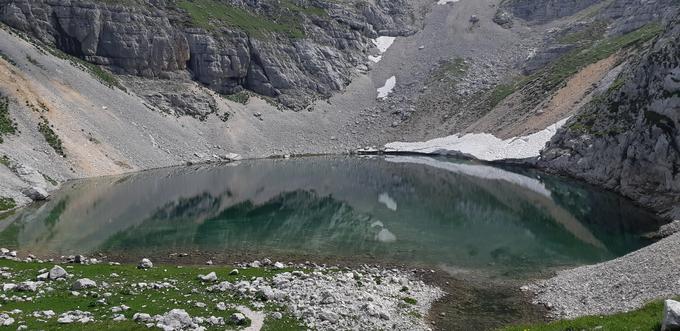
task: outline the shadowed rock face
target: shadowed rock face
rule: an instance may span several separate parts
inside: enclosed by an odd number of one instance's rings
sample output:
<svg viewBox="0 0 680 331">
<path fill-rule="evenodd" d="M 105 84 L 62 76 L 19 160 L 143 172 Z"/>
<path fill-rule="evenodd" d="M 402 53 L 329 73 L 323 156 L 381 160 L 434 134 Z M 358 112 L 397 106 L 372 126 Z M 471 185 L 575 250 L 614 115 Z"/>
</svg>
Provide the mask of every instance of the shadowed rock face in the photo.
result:
<svg viewBox="0 0 680 331">
<path fill-rule="evenodd" d="M 558 18 L 569 16 L 594 4 L 600 2 L 600 0 L 550 0 L 546 1 L 526 0 L 511 0 L 504 3 L 504 6 L 508 8 L 515 16 L 525 20 L 541 22 L 547 21 Z"/>
<path fill-rule="evenodd" d="M 220 93 L 233 93 L 248 89 L 266 96 L 275 97 L 285 94 L 279 101 L 292 108 L 301 108 L 318 95 L 326 96 L 348 84 L 357 66 L 365 63 L 368 50 L 373 47 L 369 39 L 381 34 L 400 35 L 410 33 L 409 8 L 405 1 L 381 1 L 356 7 L 339 3 L 323 4 L 326 15 L 291 13 L 279 4 L 266 3 L 250 4 L 223 3 L 224 6 L 240 6 L 270 21 L 282 12 L 292 15 L 305 35 L 292 37 L 279 32 L 252 33 L 238 28 L 216 27 L 209 31 L 192 25 L 188 13 L 180 9 L 174 1 L 153 1 L 127 5 L 82 1 L 58 0 L 52 1 L 0 0 L 0 20 L 11 27 L 27 32 L 40 40 L 92 63 L 106 66 L 117 73 L 156 78 L 179 78 L 191 75 L 193 79 Z M 301 6 L 312 6 L 302 1 Z"/>
<path fill-rule="evenodd" d="M 602 98 L 591 103 L 561 129 L 547 146 L 538 162 L 540 166 L 577 177 L 617 191 L 644 205 L 674 217 L 680 216 L 680 138 L 680 31 L 680 22 L 676 19 L 666 25 L 666 30 L 647 51 L 643 52 L 630 68 L 619 76 L 620 83 L 614 85 Z"/>
</svg>

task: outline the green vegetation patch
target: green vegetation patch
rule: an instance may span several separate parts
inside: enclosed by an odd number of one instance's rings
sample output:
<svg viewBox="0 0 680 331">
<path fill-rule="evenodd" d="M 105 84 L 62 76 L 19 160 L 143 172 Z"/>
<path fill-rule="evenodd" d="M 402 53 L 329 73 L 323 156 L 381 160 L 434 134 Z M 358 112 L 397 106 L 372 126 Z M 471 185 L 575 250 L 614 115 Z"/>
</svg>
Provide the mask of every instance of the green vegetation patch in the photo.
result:
<svg viewBox="0 0 680 331">
<path fill-rule="evenodd" d="M 269 313 L 280 311 L 283 315 L 282 319 L 265 318 L 263 330 L 277 331 L 294 330 L 304 330 L 295 318 L 287 314 L 282 306 L 266 302 L 263 308 L 254 308 L 249 299 L 244 299 L 229 292 L 208 292 L 205 287 L 215 283 L 206 283 L 199 280 L 197 275 L 215 272 L 219 281 L 228 281 L 234 283 L 259 277 L 270 279 L 278 273 L 289 272 L 290 269 L 275 270 L 260 268 L 241 269 L 238 275 L 230 275 L 231 268 L 222 266 L 193 266 L 155 265 L 152 269 L 143 270 L 131 265 L 111 265 L 103 263 L 92 265 L 75 265 L 60 264 L 73 277 L 65 281 L 50 281 L 39 288 L 44 293 L 32 292 L 14 292 L 22 297 L 32 297 L 32 300 L 21 300 L 3 299 L 0 311 L 9 312 L 18 309 L 22 312 L 10 315 L 16 320 L 14 328 L 20 323 L 27 326 L 29 330 L 49 330 L 66 328 L 70 330 L 131 330 L 146 329 L 145 325 L 132 321 L 134 313 L 144 313 L 152 315 L 163 314 L 173 309 L 184 309 L 189 315 L 205 317 L 214 316 L 224 318 L 226 325 L 216 325 L 202 324 L 209 330 L 237 329 L 249 325 L 249 321 L 242 325 L 235 325 L 230 316 L 237 311 L 234 307 L 240 305 Z M 0 260 L 0 267 L 9 268 L 10 278 L 4 279 L 4 283 L 18 283 L 30 280 L 35 280 L 41 269 L 50 269 L 54 264 Z M 59 324 L 57 320 L 60 314 L 77 310 L 91 312 L 95 322 L 85 323 Z M 86 278 L 94 280 L 99 287 L 71 292 L 71 286 L 76 280 Z M 40 311 L 51 310 L 57 315 L 50 318 L 35 317 L 34 312 Z M 126 318 L 122 321 L 113 321 L 114 314 L 122 314 Z M 112 311 L 112 307 L 119 307 L 124 305 L 130 308 L 119 312 Z M 226 310 L 217 309 L 217 302 L 225 302 Z M 152 288 L 153 284 L 160 288 Z M 53 290 L 45 290 L 48 286 Z"/>
<path fill-rule="evenodd" d="M 6 97 L 0 97 L 0 143 L 4 142 L 3 141 L 2 135 L 16 134 L 17 130 L 17 126 L 15 122 L 11 119 L 9 111 L 9 99 Z"/>
<path fill-rule="evenodd" d="M 16 207 L 16 203 L 13 198 L 5 197 L 0 197 L 0 211 L 3 211 L 11 209 L 15 207 Z"/>
<path fill-rule="evenodd" d="M 268 33 L 277 33 L 284 34 L 292 38 L 300 38 L 304 36 L 304 33 L 299 16 L 300 14 L 311 15 L 318 15 L 326 12 L 322 8 L 308 7 L 301 7 L 289 1 L 284 1 L 282 4 L 284 8 L 277 17 L 266 17 L 252 13 L 247 10 L 219 0 L 182 0 L 177 2 L 178 7 L 186 11 L 189 15 L 193 24 L 208 30 L 212 30 L 222 26 L 227 26 L 240 29 L 250 35 L 261 37 Z"/>
<path fill-rule="evenodd" d="M 47 142 L 54 150 L 58 154 L 64 157 L 66 156 L 65 153 L 62 142 L 58 135 L 54 131 L 48 121 L 46 117 L 40 116 L 41 120 L 38 125 L 38 130 L 44 137 Z"/>
<path fill-rule="evenodd" d="M 442 62 L 437 70 L 433 74 L 429 79 L 430 82 L 445 80 L 457 81 L 463 76 L 464 76 L 468 69 L 468 65 L 466 64 L 464 59 L 460 58 L 454 58 L 456 59 L 449 60 Z"/>
<path fill-rule="evenodd" d="M 659 23 L 651 23 L 639 29 L 624 35 L 603 40 L 590 42 L 585 46 L 574 50 L 564 55 L 554 62 L 543 69 L 529 76 L 519 77 L 514 83 L 497 86 L 488 96 L 488 104 L 493 108 L 508 96 L 528 85 L 539 87 L 543 91 L 553 91 L 582 69 L 589 65 L 605 59 L 623 49 L 639 45 L 655 37 L 664 30 Z M 564 38 L 571 39 L 577 39 L 583 37 L 571 35 Z"/>
<path fill-rule="evenodd" d="M 413 305 L 417 304 L 417 300 L 415 298 L 409 297 L 405 297 L 404 296 L 403 301 L 409 304 Z"/>
<path fill-rule="evenodd" d="M 637 310 L 626 313 L 622 313 L 608 316 L 588 316 L 570 320 L 564 320 L 543 324 L 512 326 L 502 329 L 505 331 L 553 331 L 576 330 L 601 330 L 605 331 L 610 330 L 622 331 L 631 330 L 646 330 L 651 331 L 660 329 L 660 323 L 662 319 L 663 305 L 663 301 L 654 301 Z"/>
<path fill-rule="evenodd" d="M 234 102 L 246 105 L 250 97 L 250 93 L 246 91 L 242 91 L 237 93 L 231 94 L 226 94 L 222 95 L 224 98 Z"/>
</svg>

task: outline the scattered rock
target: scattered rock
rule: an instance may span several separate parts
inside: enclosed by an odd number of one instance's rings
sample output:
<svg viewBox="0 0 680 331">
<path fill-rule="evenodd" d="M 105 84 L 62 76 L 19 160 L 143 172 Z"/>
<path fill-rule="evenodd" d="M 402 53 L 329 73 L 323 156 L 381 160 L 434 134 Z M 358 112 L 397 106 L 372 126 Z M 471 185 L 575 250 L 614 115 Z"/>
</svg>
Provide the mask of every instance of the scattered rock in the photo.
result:
<svg viewBox="0 0 680 331">
<path fill-rule="evenodd" d="M 57 265 L 55 265 L 49 272 L 49 279 L 51 280 L 55 280 L 65 278 L 69 275 L 68 274 L 65 269 Z"/>
<path fill-rule="evenodd" d="M 665 300 L 664 305 L 663 318 L 662 320 L 661 331 L 676 331 L 680 330 L 680 302 L 673 300 Z"/>
<path fill-rule="evenodd" d="M 217 281 L 217 276 L 215 272 L 211 272 L 206 275 L 199 275 L 198 278 L 203 281 L 206 282 L 213 282 Z"/>
<path fill-rule="evenodd" d="M 27 281 L 19 283 L 16 287 L 17 292 L 18 291 L 29 292 L 34 292 L 37 290 L 38 282 L 28 281 Z"/>
<path fill-rule="evenodd" d="M 198 328 L 198 325 L 194 322 L 189 314 L 185 310 L 181 309 L 173 309 L 166 313 L 157 320 L 157 327 L 167 331 L 176 330 L 192 330 Z"/>
<path fill-rule="evenodd" d="M 96 282 L 87 278 L 83 278 L 77 280 L 72 284 L 71 289 L 76 291 L 79 290 L 91 288 L 95 288 L 97 286 Z"/>
<path fill-rule="evenodd" d="M 237 275 L 239 274 L 239 270 L 238 269 L 234 269 L 230 271 L 229 275 Z"/>
<path fill-rule="evenodd" d="M 245 324 L 246 320 L 246 317 L 241 313 L 233 313 L 230 318 L 232 322 L 233 322 L 237 325 L 241 325 Z"/>
<path fill-rule="evenodd" d="M 3 314 L 0 314 L 0 326 L 8 326 L 12 325 L 15 321 L 14 318 L 11 317 L 7 314 Z"/>
<path fill-rule="evenodd" d="M 147 258 L 143 258 L 140 262 L 137 267 L 139 269 L 149 269 L 153 267 L 153 263 Z"/>
</svg>

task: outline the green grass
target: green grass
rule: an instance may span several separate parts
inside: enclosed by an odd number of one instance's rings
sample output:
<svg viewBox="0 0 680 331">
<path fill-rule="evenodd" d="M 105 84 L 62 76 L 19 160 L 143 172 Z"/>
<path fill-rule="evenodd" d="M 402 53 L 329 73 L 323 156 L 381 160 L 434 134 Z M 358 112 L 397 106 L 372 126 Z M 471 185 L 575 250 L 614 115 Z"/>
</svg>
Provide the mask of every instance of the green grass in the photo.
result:
<svg viewBox="0 0 680 331">
<path fill-rule="evenodd" d="M 460 58 L 455 58 L 444 62 L 443 61 L 437 69 L 429 79 L 430 83 L 431 82 L 443 80 L 458 81 L 462 76 L 464 76 L 468 69 L 468 65 L 466 64 L 464 59 Z"/>
<path fill-rule="evenodd" d="M 246 91 L 236 93 L 232 94 L 224 94 L 222 95 L 224 98 L 234 102 L 246 105 L 250 97 L 250 94 Z"/>
<path fill-rule="evenodd" d="M 132 265 L 111 266 L 107 264 L 87 265 L 61 265 L 75 277 L 68 281 L 51 281 L 47 285 L 55 289 L 31 301 L 20 302 L 5 300 L 0 308 L 0 312 L 11 311 L 18 308 L 23 312 L 12 316 L 17 320 L 22 320 L 29 330 L 58 328 L 57 318 L 52 318 L 43 323 L 31 315 L 34 311 L 51 310 L 58 314 L 77 309 L 93 313 L 96 322 L 82 325 L 75 323 L 68 326 L 68 330 L 93 330 L 97 329 L 116 330 L 136 330 L 143 327 L 130 320 L 137 311 L 153 315 L 162 314 L 172 309 L 178 308 L 186 310 L 190 315 L 207 317 L 212 315 L 225 318 L 227 329 L 237 327 L 229 324 L 229 318 L 236 310 L 232 308 L 222 311 L 216 309 L 217 301 L 228 304 L 251 306 L 250 302 L 230 293 L 209 292 L 205 289 L 208 285 L 198 280 L 196 276 L 214 271 L 220 281 L 229 281 L 234 283 L 240 280 L 249 280 L 256 276 L 268 279 L 279 273 L 290 271 L 289 269 L 277 270 L 258 268 L 243 269 L 238 275 L 228 275 L 232 267 L 204 266 L 191 266 L 179 267 L 171 265 L 156 265 L 150 270 L 141 270 Z M 3 282 L 17 282 L 34 279 L 42 268 L 51 268 L 52 264 L 29 263 L 1 260 L 0 267 L 9 267 L 13 277 Z M 283 312 L 285 318 L 278 320 L 266 318 L 264 330 L 274 331 L 303 330 L 297 320 Z M 81 291 L 79 296 L 72 295 L 68 287 L 78 278 L 88 278 L 94 280 L 100 287 L 89 291 Z M 131 285 L 140 282 L 148 283 L 159 282 L 167 282 L 173 284 L 174 288 L 142 290 Z M 123 312 L 128 320 L 121 322 L 113 322 L 110 308 L 122 304 L 129 306 L 130 310 Z M 267 302 L 263 308 L 264 312 L 283 311 L 282 307 Z M 195 305 L 196 302 L 204 302 L 207 306 L 202 308 Z M 213 330 L 224 330 L 226 326 L 207 328 Z M 102 288 L 101 282 L 109 283 L 109 288 Z M 96 302 L 105 297 L 106 305 Z M 111 273 L 117 273 L 119 277 L 111 277 Z M 35 293 L 22 293 L 34 297 Z"/>
<path fill-rule="evenodd" d="M 3 211 L 11 209 L 15 207 L 16 207 L 16 203 L 14 200 L 14 199 L 6 197 L 0 197 L 0 211 Z"/>
<path fill-rule="evenodd" d="M 323 9 L 312 7 L 301 7 L 289 1 L 283 1 L 282 4 L 286 10 L 282 10 L 276 17 L 266 17 L 252 13 L 242 8 L 234 6 L 226 2 L 217 0 L 182 0 L 177 2 L 178 7 L 184 10 L 189 14 L 192 24 L 207 30 L 212 30 L 222 26 L 226 26 L 240 29 L 250 35 L 258 37 L 262 37 L 268 33 L 275 33 L 284 34 L 292 38 L 302 38 L 304 34 L 298 15 L 302 14 L 307 15 L 315 15 L 324 14 Z"/>
<path fill-rule="evenodd" d="M 16 63 L 16 62 L 7 55 L 1 52 L 0 53 L 0 58 L 1 58 L 10 64 L 14 66 L 18 65 Z"/>
<path fill-rule="evenodd" d="M 59 137 L 54 131 L 48 121 L 45 117 L 41 116 L 41 122 L 39 122 L 38 127 L 39 132 L 43 135 L 48 144 L 53 148 L 56 153 L 64 157 L 66 156 L 61 139 Z"/>
<path fill-rule="evenodd" d="M 417 304 L 417 300 L 414 298 L 408 297 L 404 297 L 402 300 L 407 303 L 413 305 Z"/>
<path fill-rule="evenodd" d="M 663 305 L 663 300 L 657 300 L 652 302 L 637 310 L 626 313 L 622 313 L 609 316 L 588 316 L 570 320 L 563 320 L 542 324 L 512 326 L 500 329 L 504 331 L 548 331 L 587 330 L 618 331 L 634 330 L 641 331 L 655 331 L 660 329 L 660 323 L 662 319 Z"/>
<path fill-rule="evenodd" d="M 498 85 L 488 96 L 488 104 L 493 108 L 511 94 L 530 84 L 539 87 L 543 91 L 553 91 L 558 88 L 574 75 L 587 66 L 607 58 L 621 50 L 639 45 L 655 37 L 664 29 L 659 23 L 651 23 L 639 29 L 624 35 L 587 43 L 588 46 L 581 47 L 564 55 L 548 66 L 529 76 L 519 77 L 514 83 Z M 583 38 L 582 36 L 568 36 L 564 38 L 572 39 Z"/>
<path fill-rule="evenodd" d="M 11 161 L 7 155 L 2 155 L 0 158 L 0 164 L 1 164 L 10 169 L 12 168 L 12 164 Z"/>
<path fill-rule="evenodd" d="M 607 22 L 603 21 L 594 21 L 585 28 L 583 30 L 571 33 L 562 36 L 557 40 L 561 43 L 565 44 L 569 44 L 589 42 L 591 43 L 601 39 L 606 31 L 607 27 Z"/>
<path fill-rule="evenodd" d="M 9 111 L 9 99 L 6 97 L 0 97 L 0 143 L 4 142 L 2 136 L 11 134 L 15 134 L 17 132 L 16 123 L 11 119 Z"/>
</svg>

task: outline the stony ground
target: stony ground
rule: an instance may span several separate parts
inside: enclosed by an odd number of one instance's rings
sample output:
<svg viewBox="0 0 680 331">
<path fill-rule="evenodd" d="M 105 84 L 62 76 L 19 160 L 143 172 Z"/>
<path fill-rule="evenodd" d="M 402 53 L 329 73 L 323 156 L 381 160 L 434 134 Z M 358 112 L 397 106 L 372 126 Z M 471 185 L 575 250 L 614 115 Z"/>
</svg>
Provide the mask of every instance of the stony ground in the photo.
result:
<svg viewBox="0 0 680 331">
<path fill-rule="evenodd" d="M 652 245 L 617 259 L 592 266 L 586 266 L 560 272 L 555 277 L 521 288 L 534 296 L 534 303 L 546 306 L 552 318 L 571 318 L 588 315 L 610 314 L 628 311 L 639 308 L 651 301 L 660 298 L 673 298 L 680 293 L 680 234 L 679 232 Z"/>
<path fill-rule="evenodd" d="M 433 302 L 445 294 L 440 289 L 427 285 L 408 272 L 395 269 L 384 269 L 367 266 L 353 269 L 302 264 L 298 265 L 262 260 L 230 267 L 207 265 L 200 266 L 154 265 L 150 260 L 142 260 L 138 266 L 108 262 L 79 256 L 64 257 L 58 261 L 44 261 L 28 257 L 24 259 L 15 258 L 16 253 L 2 248 L 0 264 L 2 287 L 0 295 L 0 325 L 21 329 L 49 329 L 67 325 L 72 329 L 130 329 L 141 326 L 166 330 L 211 329 L 280 330 L 303 330 L 309 328 L 320 330 L 381 328 L 399 330 L 428 330 L 425 319 Z"/>
</svg>

